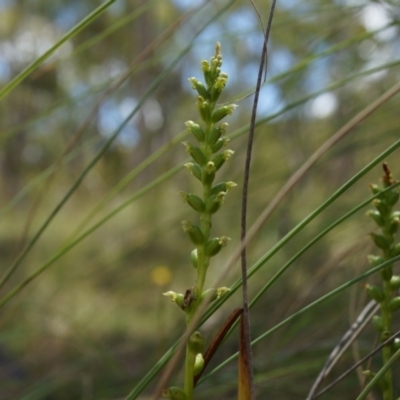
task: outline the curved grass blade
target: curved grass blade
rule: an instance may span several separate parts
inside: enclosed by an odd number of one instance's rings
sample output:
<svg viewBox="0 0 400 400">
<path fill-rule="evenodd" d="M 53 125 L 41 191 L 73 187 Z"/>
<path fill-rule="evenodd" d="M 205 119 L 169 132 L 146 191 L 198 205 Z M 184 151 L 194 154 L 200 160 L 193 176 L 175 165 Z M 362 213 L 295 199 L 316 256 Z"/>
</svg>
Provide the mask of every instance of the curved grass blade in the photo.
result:
<svg viewBox="0 0 400 400">
<path fill-rule="evenodd" d="M 361 274 L 357 277 L 353 279 L 348 281 L 306 306 L 301 309 L 279 323 L 251 342 L 253 346 L 260 342 L 282 327 L 308 311 L 346 289 L 375 273 L 388 266 L 391 265 L 400 260 L 400 255 L 399 255 Z M 239 353 L 237 352 L 230 357 L 205 376 L 199 381 L 199 384 L 214 374 L 230 362 L 238 357 Z"/>
<path fill-rule="evenodd" d="M 92 160 L 85 168 L 64 197 L 55 208 L 27 245 L 4 275 L 0 283 L 0 288 L 5 284 L 21 263 L 30 250 L 59 211 L 71 196 L 83 180 L 87 174 L 108 149 L 119 134 L 137 112 L 145 101 L 171 71 L 191 48 L 198 35 L 211 23 L 222 15 L 236 0 L 232 0 L 227 4 L 203 25 L 188 44 L 161 74 L 156 78 L 135 107 L 127 117 L 110 137 Z M 7 294 L 0 302 L 0 308 L 6 304 L 13 297 L 29 283 L 38 276 L 52 264 L 55 260 L 59 258 L 78 243 L 82 239 L 87 236 L 98 227 L 117 213 L 133 200 L 130 198 L 85 233 L 55 254 L 55 255 L 31 275 Z M 133 196 L 134 200 L 143 194 L 144 189 L 148 190 L 156 185 L 167 176 L 171 175 L 183 167 L 178 165 L 167 172 L 140 191 Z"/>
<path fill-rule="evenodd" d="M 248 276 L 250 277 L 256 272 L 274 255 L 318 215 L 331 204 L 356 182 L 390 154 L 400 147 L 400 139 L 383 152 L 338 189 L 337 191 L 298 224 L 286 235 L 277 243 L 262 257 L 248 270 Z M 232 286 L 230 291 L 218 302 L 213 304 L 204 316 L 207 318 L 214 313 L 217 308 L 222 304 L 240 288 L 241 284 L 241 279 L 238 279 Z M 266 290 L 283 274 L 284 271 L 282 267 L 268 282 L 263 289 Z"/>
<path fill-rule="evenodd" d="M 360 210 L 371 203 L 371 201 L 378 197 L 380 194 L 376 194 L 361 203 L 345 214 L 330 225 L 321 232 L 316 236 L 294 255 L 274 276 L 275 280 L 287 270 L 296 260 L 316 243 L 324 236 L 331 231 L 336 227 Z M 267 290 L 273 283 L 271 279 L 255 296 L 250 303 L 250 308 L 254 306 L 260 298 L 264 295 Z M 400 181 L 394 185 L 384 190 L 384 192 L 392 190 L 395 187 L 400 186 Z M 237 325 L 237 322 L 233 324 L 231 329 L 226 336 L 228 337 L 232 331 Z M 237 290 L 236 288 L 232 287 L 231 292 Z M 227 293 L 226 297 L 231 294 Z M 210 310 L 209 312 L 211 317 Z"/>
<path fill-rule="evenodd" d="M 119 77 L 105 90 L 92 107 L 84 121 L 80 125 L 72 136 L 63 152 L 55 162 L 56 165 L 60 163 L 65 155 L 74 147 L 84 133 L 91 122 L 96 117 L 99 108 L 104 99 L 119 88 L 129 77 L 133 75 L 133 72 L 137 73 L 138 68 L 143 64 L 146 58 L 150 56 L 175 33 L 177 28 L 197 11 L 201 10 L 202 6 L 196 10 L 190 11 L 184 14 L 165 30 L 156 38 L 142 51 L 132 61 L 126 73 Z M 132 178 L 122 180 L 122 185 L 117 184 L 117 191 L 122 189 L 128 182 L 149 164 L 163 153 L 162 151 L 157 151 L 156 154 L 153 154 L 131 173 Z M 27 232 L 32 221 L 32 218 L 27 218 L 24 231 Z M 41 197 L 44 198 L 44 193 L 51 183 L 50 179 L 42 192 L 41 190 Z M 74 237 L 80 230 L 81 223 L 70 236 Z M 38 206 L 40 199 L 39 198 L 31 211 L 32 216 L 34 208 Z M 106 197 L 108 200 L 114 196 L 112 189 L 110 194 Z M 83 223 L 87 223 L 88 217 Z M 91 215 L 93 212 L 89 214 L 89 221 Z M 54 173 L 52 176 L 54 182 Z"/>
<path fill-rule="evenodd" d="M 331 383 L 320 391 L 315 395 L 311 397 L 309 394 L 310 400 L 314 400 L 318 398 L 329 390 L 337 384 L 353 371 L 373 356 L 381 350 L 385 346 L 391 343 L 395 339 L 400 337 L 400 331 L 398 331 L 385 341 L 378 346 L 372 351 L 358 361 L 351 367 L 342 374 Z"/>
<path fill-rule="evenodd" d="M 263 86 L 267 85 L 271 83 L 275 83 L 288 78 L 293 74 L 301 71 L 309 66 L 313 62 L 336 53 L 336 52 L 344 50 L 353 45 L 368 39 L 374 35 L 379 33 L 398 24 L 396 23 L 391 23 L 376 30 L 366 32 L 354 37 L 336 44 L 320 52 L 316 53 L 304 58 L 286 71 L 275 75 L 267 79 L 263 82 Z M 351 81 L 356 78 L 364 75 L 368 70 L 364 70 L 347 76 L 342 81 Z M 240 99 L 248 97 L 255 92 L 253 88 L 240 93 L 238 97 Z M 390 69 L 393 62 L 397 65 L 400 62 L 395 60 L 388 63 L 386 63 Z M 381 68 L 379 66 L 374 68 Z"/>
<path fill-rule="evenodd" d="M 178 165 L 161 176 L 137 192 L 127 200 L 87 230 L 74 240 L 59 250 L 31 275 L 19 284 L 0 300 L 0 309 L 4 306 L 19 292 L 32 281 L 68 252 L 84 239 L 117 214 L 128 205 L 156 186 L 162 181 L 163 181 L 168 177 L 174 174 L 182 168 L 182 166 Z"/>
<path fill-rule="evenodd" d="M 166 144 L 162 146 L 155 151 L 142 162 L 131 171 L 124 177 L 101 199 L 76 228 L 70 237 L 73 237 L 77 234 L 103 209 L 105 205 L 123 189 L 134 179 L 143 171 L 163 155 L 167 153 L 171 148 L 174 145 L 181 142 L 189 133 L 187 130 L 177 135 L 173 138 Z M 173 174 L 169 175 L 172 176 Z"/>
<path fill-rule="evenodd" d="M 55 163 L 48 167 L 33 179 L 20 190 L 0 211 L 0 219 L 8 212 L 13 208 L 31 191 L 45 179 L 51 174 L 53 173 L 57 166 Z M 65 165 L 66 164 L 73 161 L 77 157 L 84 151 L 88 149 L 93 147 L 93 138 L 90 138 L 85 144 L 82 148 L 75 150 L 67 155 L 63 161 Z"/>
<path fill-rule="evenodd" d="M 251 306 L 253 306 L 276 280 L 303 254 L 324 236 L 332 230 L 361 209 L 370 204 L 372 200 L 373 200 L 379 196 L 379 193 L 369 198 L 358 205 L 338 219 L 333 223 L 326 228 L 316 236 L 305 246 L 300 250 L 286 263 L 284 265 L 259 292 L 254 298 L 251 303 Z M 389 191 L 392 188 L 399 186 L 400 182 L 395 184 L 390 188 L 385 189 L 383 192 Z"/>
<path fill-rule="evenodd" d="M 400 349 L 398 349 L 389 360 L 376 374 L 366 386 L 364 389 L 357 398 L 356 400 L 364 400 L 367 396 L 368 394 L 384 375 L 400 357 Z"/>
<path fill-rule="evenodd" d="M 183 57 L 190 49 L 194 39 L 189 44 L 153 82 L 137 104 L 131 112 L 104 144 L 100 150 L 86 167 L 71 187 L 63 198 L 51 213 L 33 237 L 4 275 L 0 283 L 0 289 L 5 284 L 21 263 L 25 257 L 60 210 L 79 186 L 87 174 L 107 151 L 108 149 L 124 128 L 135 115 L 146 100 L 151 95 L 164 79 L 173 69 Z"/>
<path fill-rule="evenodd" d="M 391 68 L 400 64 L 400 59 L 399 59 L 365 71 L 353 75 L 337 82 L 287 105 L 277 112 L 256 121 L 256 126 L 257 126 L 270 121 L 299 106 L 325 92 L 336 89 L 356 78 L 377 72 L 387 68 Z M 33 181 L 32 181 L 28 189 L 26 188 L 22 189 L 9 204 L 4 207 L 0 212 L 0 217 L 22 199 L 34 186 Z M 104 204 L 113 196 L 114 196 L 124 187 L 129 183 L 129 179 L 133 179 L 137 176 L 133 169 L 133 171 L 120 181 L 111 191 L 113 194 L 104 199 Z M 246 125 L 234 131 L 229 137 L 235 139 L 247 132 L 248 128 Z M 91 218 L 100 211 L 100 205 L 98 210 L 93 210 L 93 215 L 86 217 L 84 224 L 82 221 L 82 226 L 88 223 Z M 185 136 L 183 132 L 171 140 L 170 144 L 178 141 Z M 146 160 L 141 164 L 143 169 L 151 164 L 151 161 Z M 160 149 L 156 151 L 159 155 L 164 154 L 164 151 Z M 27 125 L 25 122 L 23 125 L 18 125 L 16 130 Z M 157 159 L 152 154 L 149 158 Z M 35 179 L 35 182 L 39 182 L 41 179 Z M 48 174 L 47 170 L 41 174 Z M 53 166 L 48 167 L 53 169 Z"/>
<path fill-rule="evenodd" d="M 109 27 L 86 41 L 78 46 L 73 50 L 69 56 L 71 58 L 85 51 L 113 34 L 117 31 L 122 28 L 129 23 L 135 20 L 150 8 L 156 0 L 150 0 L 146 2 L 141 6 L 135 9 L 131 12 L 123 17 L 119 19 L 115 22 Z"/>
<path fill-rule="evenodd" d="M 87 168 L 86 168 L 62 201 L 56 208 L 42 227 L 27 246 L 25 250 L 7 272 L 0 283 L 1 288 L 18 266 L 23 258 L 38 239 L 51 220 L 73 192 L 78 186 L 92 166 L 96 163 L 108 147 L 132 116 L 132 113 L 114 134 L 106 143 L 107 148 L 102 150 Z M 311 220 L 320 212 L 344 192 L 349 187 L 388 155 L 400 146 L 400 141 L 396 141 L 388 150 L 384 152 L 351 180 L 334 194 L 335 197 L 321 205 L 317 210 L 307 218 Z M 249 270 L 249 276 L 256 272 L 265 262 L 299 231 L 303 228 L 299 225 L 273 247 L 264 257 Z M 232 292 L 223 297 L 225 301 L 241 286 L 241 279 L 232 286 Z M 261 121 L 269 120 L 279 115 L 283 111 L 276 113 Z M 104 221 L 108 220 L 107 217 L 96 224 L 96 228 Z M 306 219 L 301 222 L 304 226 L 308 223 Z M 85 237 L 88 235 L 84 234 L 79 237 Z M 133 112 L 134 113 L 137 111 L 138 105 Z M 246 130 L 243 129 L 238 131 L 239 133 Z M 77 241 L 73 241 L 72 244 L 77 244 Z M 118 207 L 118 211 L 124 207 Z M 0 307 L 4 303 L 0 302 Z M 68 246 L 69 249 L 74 246 Z M 111 215 L 115 215 L 113 211 Z"/>
<path fill-rule="evenodd" d="M 400 140 L 385 151 L 381 154 L 363 169 L 354 177 L 337 191 L 327 201 L 308 217 L 302 221 L 255 264 L 248 271 L 249 276 L 253 274 L 285 244 L 320 213 L 325 208 L 334 201 L 333 196 L 338 197 L 353 184 L 381 161 L 400 146 Z M 226 294 L 220 301 L 211 305 L 202 318 L 199 324 L 199 327 L 226 301 L 234 292 L 240 288 L 241 284 L 241 278 L 231 287 L 231 291 Z M 157 362 L 157 367 L 153 367 L 147 375 L 142 380 L 138 385 L 142 385 L 143 381 L 155 376 L 164 365 Z M 162 359 L 166 362 L 172 357 L 173 352 L 168 351 L 169 357 Z M 366 201 L 359 208 L 363 207 L 370 202 L 373 196 Z M 358 210 L 357 208 L 348 213 L 347 218 Z M 137 397 L 129 397 L 125 399 L 130 400 Z M 178 343 L 174 344 L 174 348 L 177 348 Z M 141 392 L 132 392 L 138 395 Z"/>
<path fill-rule="evenodd" d="M 40 65 L 47 59 L 64 43 L 72 38 L 103 13 L 116 0 L 109 0 L 97 8 L 69 31 L 48 50 L 27 67 L 6 85 L 4 87 L 0 92 L 0 101 L 8 94 L 17 86 Z"/>
</svg>

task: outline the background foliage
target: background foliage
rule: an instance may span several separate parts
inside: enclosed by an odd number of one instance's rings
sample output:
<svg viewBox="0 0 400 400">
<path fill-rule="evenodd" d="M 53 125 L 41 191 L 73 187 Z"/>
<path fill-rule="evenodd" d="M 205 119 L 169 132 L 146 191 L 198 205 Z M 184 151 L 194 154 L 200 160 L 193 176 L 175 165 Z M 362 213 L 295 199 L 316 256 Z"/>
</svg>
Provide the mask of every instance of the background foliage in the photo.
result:
<svg viewBox="0 0 400 400">
<path fill-rule="evenodd" d="M 252 3 L 247 1 L 119 0 L 63 45 L 1 101 L 0 169 L 1 173 L 0 256 L 2 277 L 31 240 L 77 179 L 109 140 L 109 145 L 1 289 L 1 299 L 54 256 L 47 269 L 1 308 L 0 355 L 1 399 L 96 399 L 124 398 L 181 333 L 184 327 L 180 313 L 160 295 L 166 288 L 184 292 L 195 276 L 189 261 L 190 248 L 179 223 L 190 215 L 177 193 L 191 190 L 192 181 L 181 166 L 186 156 L 182 145 L 185 120 L 196 118 L 195 97 L 187 77 L 200 77 L 199 61 L 211 57 L 216 40 L 222 43 L 224 66 L 229 78 L 223 101 L 234 101 L 240 107 L 230 121 L 234 158 L 222 174 L 239 184 L 231 193 L 213 228 L 229 234 L 234 240 L 217 258 L 208 286 L 229 253 L 238 246 L 240 198 L 246 137 L 254 89 L 262 45 L 262 28 Z M 399 7 L 394 1 L 375 2 L 330 0 L 278 1 L 269 50 L 267 82 L 262 89 L 249 195 L 251 224 L 286 181 L 334 132 L 400 80 Z M 364 304 L 363 281 L 284 327 L 254 347 L 257 394 L 262 398 L 303 399 L 328 354 Z M 390 100 L 328 152 L 285 199 L 249 247 L 249 265 L 265 254 L 273 245 L 336 190 L 399 137 L 399 96 Z M 252 330 L 255 338 L 314 299 L 366 270 L 370 242 L 366 234 L 375 227 L 360 211 L 344 222 L 306 252 L 252 308 Z M 41 2 L 2 0 L 0 4 L 0 89 L 99 5 L 94 0 Z M 252 297 L 287 260 L 319 232 L 369 196 L 368 183 L 377 181 L 382 173 L 379 164 L 296 236 L 249 280 Z M 236 364 L 232 363 L 198 387 L 198 399 L 209 398 L 211 393 L 227 399 L 235 396 Z M 339 365 L 337 375 L 373 346 L 374 334 L 370 328 Z M 230 311 L 241 303 L 237 293 L 207 321 L 204 330 L 212 337 Z M 338 399 L 338 393 L 350 393 L 348 399 L 360 391 L 356 374 L 325 397 Z M 237 351 L 236 332 L 218 352 L 215 365 Z M 396 178 L 400 177 L 398 150 L 386 158 Z M 223 282 L 228 287 L 239 277 L 238 265 Z M 265 24 L 269 5 L 261 1 L 257 6 Z M 108 219 L 84 237 L 79 236 L 104 218 Z"/>
</svg>

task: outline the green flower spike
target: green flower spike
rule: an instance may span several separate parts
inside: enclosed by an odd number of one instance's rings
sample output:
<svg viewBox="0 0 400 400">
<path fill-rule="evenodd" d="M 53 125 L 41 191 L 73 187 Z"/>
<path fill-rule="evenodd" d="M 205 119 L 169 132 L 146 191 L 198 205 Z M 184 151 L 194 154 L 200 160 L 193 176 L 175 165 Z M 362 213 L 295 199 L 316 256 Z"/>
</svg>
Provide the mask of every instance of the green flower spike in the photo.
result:
<svg viewBox="0 0 400 400">
<path fill-rule="evenodd" d="M 399 198 L 399 189 L 390 187 L 396 182 L 393 178 L 391 173 L 386 163 L 383 163 L 384 174 L 381 180 L 383 184 L 382 188 L 374 184 L 370 186 L 372 193 L 379 196 L 371 202 L 375 209 L 368 211 L 367 215 L 372 218 L 380 229 L 380 233 L 370 233 L 370 236 L 374 243 L 382 252 L 382 256 L 372 255 L 368 255 L 368 260 L 372 266 L 377 266 L 392 258 L 397 251 L 400 255 L 400 244 L 395 242 L 395 235 L 398 230 L 400 222 L 400 211 L 393 211 L 393 207 Z M 400 287 L 400 277 L 393 274 L 393 266 L 389 266 L 380 270 L 379 274 L 382 280 L 381 286 L 376 286 L 366 285 L 366 290 L 369 296 L 380 304 L 381 315 L 374 316 L 372 321 L 375 328 L 379 333 L 381 342 L 383 342 L 392 335 L 393 313 L 400 309 L 400 297 L 395 295 Z M 392 369 L 388 369 L 379 382 L 379 387 L 382 393 L 382 398 L 388 400 L 394 398 Z M 393 344 L 387 344 L 382 349 L 382 356 L 383 364 L 387 364 L 393 355 L 395 350 Z"/>
<path fill-rule="evenodd" d="M 194 77 L 189 79 L 192 87 L 198 94 L 196 104 L 199 115 L 200 123 L 189 120 L 185 124 L 195 143 L 183 142 L 187 152 L 191 158 L 191 162 L 184 164 L 188 171 L 200 181 L 201 187 L 199 192 L 201 196 L 183 191 L 179 192 L 183 199 L 198 215 L 198 222 L 194 224 L 186 220 L 182 222 L 183 229 L 195 247 L 191 252 L 190 259 L 197 275 L 195 283 L 184 295 L 173 292 L 164 293 L 185 311 L 186 323 L 189 327 L 192 320 L 205 298 L 211 301 L 218 299 L 230 290 L 224 287 L 216 289 L 203 290 L 211 258 L 220 252 L 230 239 L 226 235 L 212 238 L 211 231 L 214 215 L 224 203 L 227 192 L 237 184 L 230 181 L 213 184 L 218 171 L 223 165 L 235 153 L 231 150 L 222 150 L 229 140 L 225 135 L 228 124 L 220 121 L 232 114 L 237 106 L 233 104 L 218 107 L 216 103 L 225 87 L 228 78 L 227 74 L 221 72 L 222 59 L 221 46 L 217 42 L 214 55 L 209 62 L 201 61 L 205 84 Z M 190 337 L 186 345 L 185 374 L 183 390 L 176 388 L 167 389 L 165 393 L 168 398 L 180 400 L 193 400 L 194 376 L 201 372 L 204 366 L 202 352 L 204 345 L 204 339 L 200 332 L 194 332 Z"/>
</svg>

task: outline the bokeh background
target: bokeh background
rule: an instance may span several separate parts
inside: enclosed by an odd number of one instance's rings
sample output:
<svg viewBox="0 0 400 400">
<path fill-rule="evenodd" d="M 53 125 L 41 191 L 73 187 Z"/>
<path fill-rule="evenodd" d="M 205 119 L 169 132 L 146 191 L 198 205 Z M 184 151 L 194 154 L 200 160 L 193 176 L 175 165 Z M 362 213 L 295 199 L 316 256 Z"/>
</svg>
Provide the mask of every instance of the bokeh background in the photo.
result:
<svg viewBox="0 0 400 400">
<path fill-rule="evenodd" d="M 228 84 L 222 100 L 240 105 L 229 121 L 235 157 L 222 169 L 220 178 L 238 182 L 212 224 L 215 234 L 233 238 L 210 269 L 210 287 L 229 254 L 238 246 L 241 191 L 247 132 L 263 39 L 261 20 L 266 24 L 270 3 L 256 2 L 259 15 L 250 1 L 119 0 L 59 49 L 1 100 L 0 139 L 0 267 L 2 278 L 108 139 L 120 131 L 108 149 L 92 168 L 0 290 L 1 299 L 73 241 L 77 242 L 0 309 L 0 399 L 123 399 L 185 329 L 182 313 L 161 294 L 170 289 L 182 292 L 193 284 L 194 273 L 189 260 L 191 246 L 181 229 L 180 220 L 195 218 L 178 194 L 179 190 L 196 191 L 196 183 L 181 165 L 188 158 L 181 143 L 185 135 L 185 120 L 198 120 L 194 94 L 187 77 L 201 78 L 200 61 L 212 57 L 216 40 L 221 42 Z M 333 133 L 397 82 L 400 77 L 400 7 L 396 1 L 334 0 L 278 0 L 269 49 L 267 80 L 261 91 L 258 118 L 264 120 L 256 129 L 249 198 L 249 226 L 286 181 Z M 254 365 L 258 398 L 304 399 L 324 360 L 366 302 L 362 282 L 271 335 L 254 348 Z M 249 266 L 352 176 L 400 137 L 400 96 L 389 101 L 329 151 L 285 199 L 248 248 Z M 366 255 L 373 250 L 367 235 L 375 227 L 362 211 L 335 229 L 303 255 L 261 299 L 252 310 L 252 331 L 255 338 L 301 307 L 368 268 Z M 0 89 L 99 5 L 99 1 L 49 1 L 0 0 Z M 248 282 L 252 297 L 284 263 L 320 231 L 370 195 L 367 184 L 378 181 L 383 172 L 377 167 L 352 187 L 277 254 Z M 198 388 L 198 399 L 235 399 L 236 366 L 234 361 Z M 356 346 L 346 354 L 334 373 L 338 374 L 372 348 L 376 335 L 368 328 Z M 240 305 L 240 294 L 235 294 L 203 327 L 208 338 L 212 337 L 232 309 Z M 325 399 L 354 398 L 361 385 L 355 373 L 326 395 Z M 236 330 L 217 353 L 214 366 L 238 350 Z M 386 159 L 396 178 L 400 176 L 399 150 Z M 239 264 L 225 278 L 228 287 L 239 277 Z M 111 216 L 85 237 L 79 236 L 107 216 Z M 180 383 L 182 373 L 178 367 L 171 383 Z M 151 393 L 151 384 L 141 398 Z M 138 107 L 133 119 L 127 117 Z"/>
</svg>

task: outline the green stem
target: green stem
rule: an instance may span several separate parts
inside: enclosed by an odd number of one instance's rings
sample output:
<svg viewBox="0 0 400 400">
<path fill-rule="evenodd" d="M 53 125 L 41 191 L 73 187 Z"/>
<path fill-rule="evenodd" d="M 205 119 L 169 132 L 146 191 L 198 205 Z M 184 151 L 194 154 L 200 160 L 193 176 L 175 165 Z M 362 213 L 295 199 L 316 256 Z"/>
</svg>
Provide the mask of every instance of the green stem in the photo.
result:
<svg viewBox="0 0 400 400">
<path fill-rule="evenodd" d="M 185 374 L 184 385 L 184 391 L 186 395 L 186 400 L 192 400 L 193 398 L 194 371 L 195 355 L 190 349 L 188 344 L 186 347 Z"/>
<path fill-rule="evenodd" d="M 197 284 L 198 294 L 201 295 L 203 291 L 206 275 L 209 264 L 209 258 L 204 252 L 205 246 L 198 249 L 199 256 L 198 260 L 197 275 Z M 200 217 L 200 227 L 203 234 L 205 238 L 205 243 L 207 243 L 210 238 L 211 214 L 209 213 L 202 213 Z M 212 190 L 209 188 L 208 193 Z M 205 199 L 208 197 L 204 197 Z"/>
<path fill-rule="evenodd" d="M 385 298 L 383 303 L 381 305 L 382 320 L 384 329 L 381 339 L 382 342 L 386 340 L 391 334 L 392 328 L 392 315 L 391 311 L 389 307 L 389 303 L 392 297 L 392 291 L 390 285 L 388 281 L 384 280 L 383 282 L 383 286 Z M 386 371 L 383 377 L 384 383 L 382 389 L 383 400 L 393 400 L 393 382 L 392 369 L 390 368 L 386 370 Z M 382 348 L 382 355 L 383 365 L 386 365 L 392 357 L 392 342 Z"/>
</svg>

